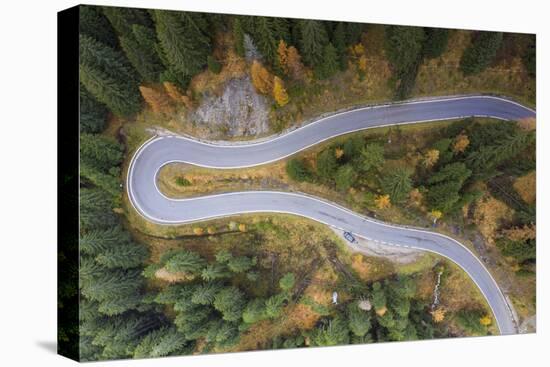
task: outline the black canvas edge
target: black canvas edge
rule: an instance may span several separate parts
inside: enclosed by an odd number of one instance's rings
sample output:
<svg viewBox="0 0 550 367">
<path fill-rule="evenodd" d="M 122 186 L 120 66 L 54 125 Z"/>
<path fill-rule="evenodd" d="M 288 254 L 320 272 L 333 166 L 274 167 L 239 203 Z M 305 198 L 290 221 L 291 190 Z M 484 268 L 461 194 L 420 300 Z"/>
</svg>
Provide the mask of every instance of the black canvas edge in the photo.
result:
<svg viewBox="0 0 550 367">
<path fill-rule="evenodd" d="M 57 217 L 57 253 L 58 257 L 57 266 L 57 294 L 58 298 L 57 327 L 57 353 L 76 361 L 80 360 L 79 345 L 79 286 L 78 282 L 79 258 L 79 102 L 79 5 L 57 13 L 57 170 L 57 204 L 58 208 Z"/>
</svg>

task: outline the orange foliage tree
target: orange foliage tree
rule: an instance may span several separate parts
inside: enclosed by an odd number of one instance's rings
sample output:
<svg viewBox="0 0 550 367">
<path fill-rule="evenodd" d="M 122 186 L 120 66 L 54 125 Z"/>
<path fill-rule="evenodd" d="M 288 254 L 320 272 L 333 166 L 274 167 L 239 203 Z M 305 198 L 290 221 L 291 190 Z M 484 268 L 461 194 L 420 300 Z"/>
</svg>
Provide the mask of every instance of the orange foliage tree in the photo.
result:
<svg viewBox="0 0 550 367">
<path fill-rule="evenodd" d="M 284 40 L 280 40 L 277 51 L 279 64 L 281 68 L 285 75 L 289 75 L 288 56 L 288 47 L 285 41 Z"/>
<path fill-rule="evenodd" d="M 273 85 L 273 77 L 269 71 L 259 62 L 256 60 L 254 60 L 251 67 L 251 72 L 252 82 L 254 86 L 260 93 L 264 94 L 268 94 L 272 91 Z"/>
<path fill-rule="evenodd" d="M 534 204 L 536 199 L 536 171 L 532 171 L 526 175 L 518 178 L 514 181 L 513 187 L 524 201 L 529 204 Z"/>
<path fill-rule="evenodd" d="M 140 86 L 139 89 L 144 99 L 151 108 L 155 113 L 169 113 L 173 112 L 173 107 L 170 100 L 167 96 L 163 91 L 159 91 L 153 88 L 142 86 Z"/>
<path fill-rule="evenodd" d="M 294 46 L 290 46 L 287 51 L 287 66 L 291 75 L 294 79 L 302 79 L 304 75 L 304 66 L 301 61 L 301 57 L 298 52 L 298 51 Z"/>
<path fill-rule="evenodd" d="M 170 98 L 177 102 L 182 102 L 182 99 L 183 95 L 175 84 L 171 83 L 172 82 L 165 81 L 163 84 L 164 88 L 166 92 Z"/>
<path fill-rule="evenodd" d="M 375 199 L 375 204 L 378 209 L 383 209 L 387 208 L 391 206 L 391 203 L 390 196 L 386 194 L 387 195 L 378 195 Z"/>
</svg>

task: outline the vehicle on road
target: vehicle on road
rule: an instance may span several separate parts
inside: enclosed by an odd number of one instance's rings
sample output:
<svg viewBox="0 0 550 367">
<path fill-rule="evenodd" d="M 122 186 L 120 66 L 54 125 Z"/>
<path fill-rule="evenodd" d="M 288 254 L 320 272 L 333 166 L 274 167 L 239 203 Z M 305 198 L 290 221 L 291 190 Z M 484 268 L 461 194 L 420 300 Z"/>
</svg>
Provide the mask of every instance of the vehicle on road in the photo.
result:
<svg viewBox="0 0 550 367">
<path fill-rule="evenodd" d="M 346 239 L 347 240 L 351 243 L 356 243 L 357 241 L 351 232 L 345 231 L 344 234 L 343 234 Z"/>
</svg>

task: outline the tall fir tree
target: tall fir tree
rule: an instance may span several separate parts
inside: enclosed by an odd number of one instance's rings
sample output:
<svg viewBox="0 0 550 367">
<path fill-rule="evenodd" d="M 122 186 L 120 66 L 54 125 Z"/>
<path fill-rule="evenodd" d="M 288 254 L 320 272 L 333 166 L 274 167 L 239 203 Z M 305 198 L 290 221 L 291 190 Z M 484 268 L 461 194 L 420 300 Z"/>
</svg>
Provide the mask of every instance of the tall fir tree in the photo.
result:
<svg viewBox="0 0 550 367">
<path fill-rule="evenodd" d="M 139 110 L 141 100 L 137 86 L 137 77 L 134 71 L 120 52 L 85 35 L 80 35 L 80 64 L 79 71 L 80 81 L 91 94 L 100 102 L 104 104 L 114 113 L 118 115 L 125 116 L 133 114 Z"/>
<path fill-rule="evenodd" d="M 313 20 L 302 20 L 299 22 L 300 32 L 300 43 L 299 41 L 300 51 L 303 59 L 308 66 L 316 68 L 322 65 L 325 48 L 328 43 L 328 36 L 324 25 L 321 21 Z"/>
<path fill-rule="evenodd" d="M 120 44 L 128 59 L 137 72 L 138 72 L 144 81 L 151 82 L 158 82 L 161 74 L 164 68 L 157 52 L 155 32 L 149 28 L 135 23 L 131 28 L 131 32 L 124 36 L 120 36 Z"/>
<path fill-rule="evenodd" d="M 79 6 L 79 33 L 95 39 L 96 40 L 113 48 L 118 48 L 118 41 L 114 30 L 109 21 L 98 6 L 84 5 Z"/>
<path fill-rule="evenodd" d="M 472 42 L 468 48 L 464 52 L 460 61 L 460 68 L 465 75 L 472 75 L 480 72 L 486 69 L 494 59 L 498 51 L 502 44 L 503 38 L 503 32 L 480 32 L 472 36 Z"/>
<path fill-rule="evenodd" d="M 207 63 L 207 58 L 211 53 L 212 47 L 207 22 L 203 15 L 194 13 L 166 11 L 167 10 L 154 10 L 154 18 L 157 36 L 167 67 L 177 73 L 189 78 L 201 71 Z"/>
</svg>

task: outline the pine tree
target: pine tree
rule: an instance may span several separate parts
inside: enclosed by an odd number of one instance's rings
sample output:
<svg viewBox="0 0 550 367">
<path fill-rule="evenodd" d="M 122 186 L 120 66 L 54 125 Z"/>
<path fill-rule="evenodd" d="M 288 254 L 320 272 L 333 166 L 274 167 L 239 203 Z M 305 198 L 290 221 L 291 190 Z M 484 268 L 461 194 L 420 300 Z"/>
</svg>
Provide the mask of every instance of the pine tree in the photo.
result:
<svg viewBox="0 0 550 367">
<path fill-rule="evenodd" d="M 503 39 L 503 33 L 499 32 L 478 32 L 473 38 L 471 45 L 465 50 L 460 61 L 460 68 L 466 76 L 478 73 L 486 69 L 494 59 L 499 48 L 501 47 Z"/>
<path fill-rule="evenodd" d="M 210 305 L 213 303 L 215 295 L 221 290 L 221 285 L 216 283 L 204 283 L 197 286 L 192 296 L 191 301 L 196 304 L 205 305 Z"/>
<path fill-rule="evenodd" d="M 316 165 L 317 174 L 325 183 L 329 183 L 333 182 L 335 175 L 338 166 L 336 158 L 332 149 L 326 149 L 318 155 Z"/>
<path fill-rule="evenodd" d="M 112 204 L 112 197 L 103 190 L 96 188 L 92 189 L 88 188 L 82 188 L 80 191 L 80 225 L 82 231 L 97 230 L 112 227 L 117 224 L 117 219 L 111 208 Z"/>
<path fill-rule="evenodd" d="M 392 168 L 387 170 L 382 174 L 380 182 L 381 187 L 383 192 L 389 195 L 393 203 L 400 203 L 407 199 L 409 193 L 412 189 L 412 182 L 410 177 L 413 171 L 407 168 L 400 168 Z"/>
<path fill-rule="evenodd" d="M 266 318 L 267 317 L 266 312 L 265 305 L 265 301 L 262 299 L 252 299 L 247 305 L 243 312 L 242 318 L 245 323 L 249 324 L 253 324 L 257 322 Z"/>
<path fill-rule="evenodd" d="M 332 42 L 336 50 L 337 56 L 338 54 L 339 66 L 340 70 L 344 70 L 347 69 L 347 56 L 346 37 L 345 30 L 343 22 L 338 22 L 334 31 L 332 39 Z"/>
<path fill-rule="evenodd" d="M 421 27 L 398 26 L 388 26 L 386 29 L 386 51 L 389 60 L 398 78 L 402 78 L 406 73 L 410 71 L 412 66 L 416 63 L 421 55 L 422 47 L 424 39 L 424 31 Z"/>
<path fill-rule="evenodd" d="M 220 311 L 223 315 L 223 319 L 227 321 L 234 321 L 238 320 L 242 317 L 242 313 L 245 306 L 246 302 L 244 295 L 239 289 L 233 286 L 230 286 L 223 289 L 216 294 L 213 304 L 216 310 Z"/>
<path fill-rule="evenodd" d="M 106 105 L 113 113 L 123 116 L 129 115 L 135 113 L 140 107 L 140 98 L 137 89 L 136 76 L 124 57 L 121 53 L 91 38 L 81 35 L 80 38 L 80 64 L 79 71 L 80 81 L 93 96 L 100 102 Z"/>
<path fill-rule="evenodd" d="M 284 305 L 286 301 L 286 295 L 282 293 L 278 294 L 272 296 L 265 301 L 265 310 L 266 316 L 273 319 L 278 317 L 281 315 Z"/>
<path fill-rule="evenodd" d="M 113 167 L 121 164 L 123 157 L 123 146 L 113 139 L 99 135 L 91 134 L 80 134 L 80 158 L 81 162 L 106 172 Z"/>
<path fill-rule="evenodd" d="M 351 188 L 355 183 L 357 179 L 357 174 L 355 170 L 351 164 L 346 164 L 339 167 L 336 173 L 335 181 L 337 189 L 344 192 Z"/>
<path fill-rule="evenodd" d="M 166 270 L 172 273 L 181 272 L 185 273 L 196 274 L 200 273 L 204 268 L 206 264 L 205 260 L 198 254 L 194 252 L 186 250 L 182 250 L 177 252 L 173 255 L 166 261 L 165 266 Z"/>
<path fill-rule="evenodd" d="M 232 257 L 227 263 L 228 268 L 233 272 L 236 273 L 242 273 L 247 271 L 252 268 L 254 264 L 254 260 L 248 257 L 244 256 L 240 256 L 238 257 Z"/>
<path fill-rule="evenodd" d="M 319 67 L 324 62 L 323 58 L 326 47 L 328 43 L 328 38 L 325 27 L 322 22 L 315 20 L 302 20 L 299 22 L 300 34 L 300 49 L 303 59 L 308 66 L 315 68 Z"/>
<path fill-rule="evenodd" d="M 323 54 L 323 59 L 317 67 L 316 70 L 316 74 L 319 79 L 326 79 L 331 77 L 340 69 L 339 65 L 337 51 L 331 43 L 329 43 L 324 47 Z"/>
<path fill-rule="evenodd" d="M 151 20 L 146 10 L 134 8 L 112 7 L 102 7 L 103 12 L 119 36 L 123 37 L 131 34 L 133 25 L 138 25 L 146 27 L 151 27 L 152 25 Z"/>
<path fill-rule="evenodd" d="M 118 225 L 107 229 L 94 230 L 81 234 L 79 242 L 80 251 L 85 254 L 90 255 L 97 255 L 119 243 L 130 242 L 130 235 Z"/>
<path fill-rule="evenodd" d="M 273 87 L 273 95 L 275 100 L 280 107 L 285 106 L 289 101 L 289 97 L 284 86 L 283 82 L 279 77 L 275 76 L 274 78 Z"/>
<path fill-rule="evenodd" d="M 255 17 L 254 32 L 253 37 L 256 45 L 266 61 L 275 67 L 277 56 L 277 44 L 278 40 L 276 37 L 276 33 L 274 29 L 273 22 L 273 18 L 265 17 L 259 16 L 261 17 Z"/>
<path fill-rule="evenodd" d="M 243 57 L 245 56 L 244 39 L 244 32 L 241 23 L 240 18 L 236 17 L 233 22 L 232 28 L 233 36 L 234 48 L 235 52 L 238 56 Z"/>
<path fill-rule="evenodd" d="M 100 103 L 80 84 L 80 107 L 80 131 L 83 133 L 99 133 L 105 128 L 108 111 L 104 105 Z"/>
<path fill-rule="evenodd" d="M 289 177 L 294 180 L 301 182 L 309 180 L 311 177 L 311 172 L 307 168 L 304 161 L 297 158 L 293 158 L 288 161 L 286 167 L 286 171 Z"/>
<path fill-rule="evenodd" d="M 206 65 L 208 55 L 210 55 L 212 50 L 211 41 L 208 35 L 208 25 L 203 15 L 194 13 L 166 11 L 164 10 L 154 10 L 154 17 L 157 35 L 167 66 L 176 72 L 188 77 L 195 75 Z"/>
<path fill-rule="evenodd" d="M 440 57 L 444 53 L 447 48 L 448 40 L 450 31 L 448 29 L 438 28 L 425 28 L 426 37 L 423 48 L 423 52 L 424 56 L 430 59 Z"/>
<path fill-rule="evenodd" d="M 130 241 L 128 242 L 123 242 L 105 249 L 101 254 L 97 255 L 96 260 L 98 263 L 108 268 L 112 268 L 117 267 L 126 269 L 141 266 L 146 259 L 148 255 L 147 247 Z"/>
<path fill-rule="evenodd" d="M 117 38 L 111 24 L 102 12 L 99 6 L 81 5 L 79 8 L 79 34 L 85 35 L 113 48 L 118 46 Z"/>
<path fill-rule="evenodd" d="M 379 169 L 383 165 L 385 161 L 384 156 L 384 149 L 382 145 L 373 143 L 371 144 L 367 144 L 361 152 L 361 168 L 365 173 L 373 169 Z"/>
<path fill-rule="evenodd" d="M 311 345 L 316 346 L 332 346 L 345 344 L 349 344 L 349 330 L 345 321 L 342 317 L 337 316 L 333 319 L 329 321 L 327 325 L 316 328 L 313 332 L 311 338 Z"/>
<path fill-rule="evenodd" d="M 295 277 L 293 273 L 286 273 L 279 281 L 279 286 L 283 292 L 288 292 L 294 287 L 295 283 Z"/>
<path fill-rule="evenodd" d="M 171 355 L 171 354 L 180 350 L 186 343 L 186 339 L 184 335 L 180 333 L 174 328 L 170 328 L 163 333 L 159 338 L 158 342 L 151 348 L 149 355 L 151 357 L 159 357 Z"/>
<path fill-rule="evenodd" d="M 348 304 L 347 309 L 348 321 L 349 329 L 357 336 L 362 337 L 367 334 L 371 327 L 370 317 L 369 313 L 363 311 L 358 307 L 357 302 L 353 302 Z"/>
<path fill-rule="evenodd" d="M 103 173 L 100 169 L 91 166 L 87 163 L 81 163 L 80 168 L 80 176 L 83 180 L 83 182 L 91 183 L 95 186 L 100 188 L 112 195 L 113 197 L 117 197 L 121 193 L 120 183 L 118 175 L 119 169 L 113 169 L 108 173 Z"/>
<path fill-rule="evenodd" d="M 142 25 L 134 24 L 131 28 L 132 32 L 120 37 L 120 43 L 122 48 L 131 64 L 141 76 L 143 81 L 154 82 L 158 82 L 161 74 L 164 68 L 157 52 L 155 32 L 151 29 Z"/>
<path fill-rule="evenodd" d="M 226 266 L 222 264 L 214 263 L 216 264 L 210 264 L 208 265 L 202 270 L 201 275 L 202 279 L 209 281 L 225 278 L 229 277 L 231 274 L 228 270 Z"/>
</svg>

